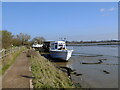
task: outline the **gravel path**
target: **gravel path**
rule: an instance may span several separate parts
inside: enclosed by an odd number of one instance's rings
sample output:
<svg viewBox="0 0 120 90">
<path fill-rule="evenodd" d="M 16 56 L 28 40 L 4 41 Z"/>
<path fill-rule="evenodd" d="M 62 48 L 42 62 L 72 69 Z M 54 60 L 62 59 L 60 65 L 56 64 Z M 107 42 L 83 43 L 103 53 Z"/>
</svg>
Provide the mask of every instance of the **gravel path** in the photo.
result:
<svg viewBox="0 0 120 90">
<path fill-rule="evenodd" d="M 26 52 L 28 51 L 25 51 L 21 53 L 17 58 L 15 62 L 7 71 L 4 75 L 2 81 L 2 88 L 29 88 L 30 86 L 31 72 L 29 70 L 30 62 L 29 64 L 29 59 L 26 55 Z"/>
</svg>

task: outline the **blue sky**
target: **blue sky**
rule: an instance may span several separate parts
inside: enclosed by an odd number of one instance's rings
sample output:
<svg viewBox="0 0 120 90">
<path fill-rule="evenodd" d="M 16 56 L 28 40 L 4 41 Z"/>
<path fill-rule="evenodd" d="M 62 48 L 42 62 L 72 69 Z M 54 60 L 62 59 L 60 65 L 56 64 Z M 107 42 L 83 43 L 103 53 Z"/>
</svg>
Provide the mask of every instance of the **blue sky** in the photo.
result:
<svg viewBox="0 0 120 90">
<path fill-rule="evenodd" d="M 62 2 L 57 2 L 59 3 L 51 2 L 35 2 L 37 3 L 31 2 L 10 2 L 4 2 L 2 5 L 3 12 L 2 13 L 2 17 L 3 21 L 2 25 L 3 30 L 7 30 L 13 33 L 13 34 L 26 33 L 32 36 L 32 38 L 38 36 L 42 36 L 46 38 L 48 40 L 57 40 L 62 37 L 66 37 L 68 41 L 69 40 L 104 40 L 117 39 L 118 37 L 118 3 L 116 2 L 78 2 L 66 2 L 68 3 Z"/>
</svg>

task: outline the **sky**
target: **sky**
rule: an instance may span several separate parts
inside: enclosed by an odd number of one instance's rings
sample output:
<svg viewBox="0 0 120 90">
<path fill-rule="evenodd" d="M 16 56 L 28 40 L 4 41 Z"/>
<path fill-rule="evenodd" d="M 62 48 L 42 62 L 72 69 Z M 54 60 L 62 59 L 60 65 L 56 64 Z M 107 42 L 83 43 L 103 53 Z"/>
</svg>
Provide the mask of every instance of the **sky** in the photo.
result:
<svg viewBox="0 0 120 90">
<path fill-rule="evenodd" d="M 2 2 L 119 2 L 119 0 L 2 0 Z"/>
<path fill-rule="evenodd" d="M 57 40 L 62 37 L 63 38 L 68 38 L 66 39 L 71 41 L 92 40 L 105 40 L 118 39 L 118 3 L 116 2 L 3 2 L 2 5 L 2 28 L 3 30 L 7 30 L 11 32 L 15 35 L 21 33 L 25 33 L 29 34 L 33 38 L 38 36 L 42 36 L 43 37 L 47 40 Z"/>
</svg>

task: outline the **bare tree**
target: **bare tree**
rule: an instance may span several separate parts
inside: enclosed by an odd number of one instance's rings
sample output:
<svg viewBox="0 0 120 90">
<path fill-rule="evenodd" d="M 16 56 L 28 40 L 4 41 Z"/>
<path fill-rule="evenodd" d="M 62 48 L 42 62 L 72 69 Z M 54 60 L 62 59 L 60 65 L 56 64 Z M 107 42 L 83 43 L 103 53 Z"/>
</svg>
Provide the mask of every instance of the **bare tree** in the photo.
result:
<svg viewBox="0 0 120 90">
<path fill-rule="evenodd" d="M 22 43 L 22 45 L 26 44 L 31 37 L 29 36 L 31 35 L 20 33 L 21 34 L 17 35 L 17 37 Z"/>
<path fill-rule="evenodd" d="M 36 42 L 40 44 L 44 43 L 42 42 L 46 40 L 45 39 L 44 37 L 35 37 L 35 39 L 34 37 L 32 41 L 33 43 Z"/>
<path fill-rule="evenodd" d="M 21 46 L 22 44 L 21 40 L 17 37 L 17 36 L 16 34 L 13 38 L 13 45 L 16 46 Z"/>
</svg>

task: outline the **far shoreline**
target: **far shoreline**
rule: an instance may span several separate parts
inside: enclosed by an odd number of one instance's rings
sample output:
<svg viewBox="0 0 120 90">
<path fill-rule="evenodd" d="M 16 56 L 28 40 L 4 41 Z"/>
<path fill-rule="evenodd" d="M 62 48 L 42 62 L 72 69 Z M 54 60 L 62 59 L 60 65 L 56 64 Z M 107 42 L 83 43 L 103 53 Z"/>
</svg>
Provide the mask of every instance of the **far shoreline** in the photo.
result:
<svg viewBox="0 0 120 90">
<path fill-rule="evenodd" d="M 66 42 L 67 46 L 91 46 L 104 45 L 120 45 L 120 41 L 113 41 L 115 42 L 111 41 L 109 41 L 101 42 L 103 41 L 99 42 L 67 42 L 69 41 Z"/>
</svg>

